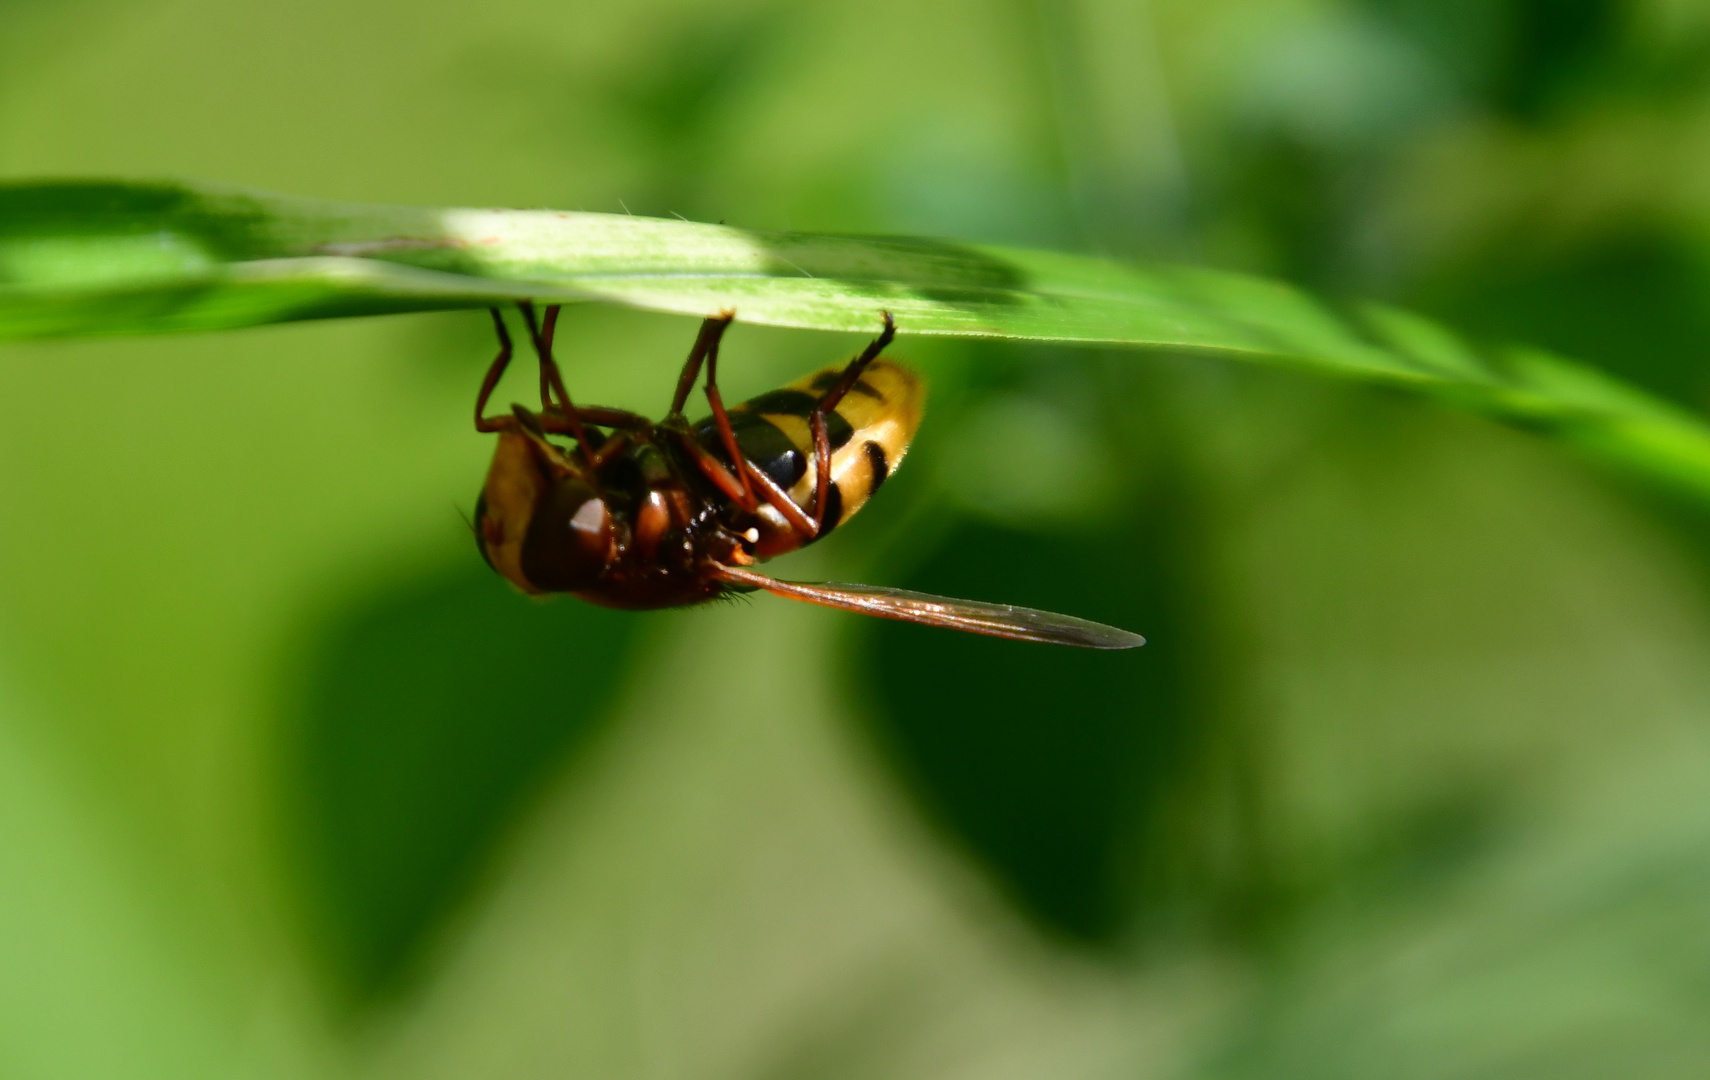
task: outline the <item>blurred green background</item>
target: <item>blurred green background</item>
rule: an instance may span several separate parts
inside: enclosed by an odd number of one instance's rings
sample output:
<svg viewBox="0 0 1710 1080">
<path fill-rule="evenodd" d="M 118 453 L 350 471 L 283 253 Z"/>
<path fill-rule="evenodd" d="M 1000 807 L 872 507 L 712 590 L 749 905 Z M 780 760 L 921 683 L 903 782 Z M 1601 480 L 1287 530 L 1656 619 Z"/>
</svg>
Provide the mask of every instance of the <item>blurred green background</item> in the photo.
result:
<svg viewBox="0 0 1710 1080">
<path fill-rule="evenodd" d="M 493 348 L 484 314 L 464 313 L 276 327 L 221 335 L 0 345 L 0 1075 L 9 1078 L 1055 1077 L 1700 1077 L 1710 1071 L 1710 553 L 1703 510 L 1654 503 L 1539 439 L 1386 393 L 1194 358 L 902 339 L 895 351 L 927 372 L 934 397 L 909 464 L 855 523 L 773 568 L 783 576 L 863 580 L 1069 611 L 1145 632 L 1139 653 L 1088 655 L 887 624 L 769 600 L 639 616 L 521 599 L 479 561 L 465 524 L 491 445 L 469 429 L 468 406 Z M 1603 366 L 1702 413 L 1710 401 L 1710 10 L 1692 0 L 889 0 L 538 2 L 0 0 L 0 176 L 185 176 L 353 201 L 630 211 L 764 228 L 918 233 L 1227 266 L 1422 309 L 1489 341 L 1530 341 Z M 696 327 L 687 319 L 586 307 L 565 313 L 561 354 L 577 398 L 659 413 Z M 861 338 L 736 326 L 727 340 L 726 398 L 748 396 L 851 353 Z"/>
</svg>

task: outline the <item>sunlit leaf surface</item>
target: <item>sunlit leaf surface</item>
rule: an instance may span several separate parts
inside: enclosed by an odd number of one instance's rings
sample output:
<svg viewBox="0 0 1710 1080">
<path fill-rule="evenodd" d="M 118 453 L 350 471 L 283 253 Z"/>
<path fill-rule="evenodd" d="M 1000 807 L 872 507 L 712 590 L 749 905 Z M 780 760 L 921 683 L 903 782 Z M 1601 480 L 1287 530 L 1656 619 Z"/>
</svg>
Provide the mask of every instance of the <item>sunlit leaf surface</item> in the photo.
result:
<svg viewBox="0 0 1710 1080">
<path fill-rule="evenodd" d="M 1710 429 L 1693 416 L 1609 376 L 1536 351 L 1479 352 L 1429 320 L 1380 306 L 1346 315 L 1283 283 L 1205 270 L 1122 264 L 1096 258 L 923 239 L 771 233 L 681 221 L 537 210 L 426 209 L 346 204 L 186 185 L 93 181 L 0 186 L 0 338 L 219 329 L 291 320 L 493 305 L 521 299 L 612 302 L 694 316 L 734 306 L 743 321 L 841 332 L 867 330 L 889 309 L 905 333 L 1060 342 L 1192 351 L 1409 388 L 1518 424 L 1549 430 L 1640 475 L 1710 498 Z"/>
</svg>

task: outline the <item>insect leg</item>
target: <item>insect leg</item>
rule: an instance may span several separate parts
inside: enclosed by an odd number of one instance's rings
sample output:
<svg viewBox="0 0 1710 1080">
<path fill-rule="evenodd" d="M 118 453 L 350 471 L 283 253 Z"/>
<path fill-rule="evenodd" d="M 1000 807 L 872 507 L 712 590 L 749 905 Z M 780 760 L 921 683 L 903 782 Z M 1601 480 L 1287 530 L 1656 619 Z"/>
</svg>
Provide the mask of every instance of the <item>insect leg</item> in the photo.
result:
<svg viewBox="0 0 1710 1080">
<path fill-rule="evenodd" d="M 745 491 L 743 485 L 713 456 L 696 440 L 691 432 L 676 431 L 679 443 L 690 456 L 703 474 L 744 510 L 751 513 L 759 507 L 751 491 Z"/>
<path fill-rule="evenodd" d="M 580 449 L 591 470 L 593 461 L 591 447 L 585 430 L 567 391 L 558 368 L 551 355 L 549 342 L 544 338 L 535 318 L 533 306 L 529 301 L 519 301 L 518 306 L 523 315 L 537 353 L 544 379 L 549 379 L 551 387 L 556 391 L 563 405 L 562 414 L 569 426 L 570 432 L 577 440 Z M 550 318 L 555 322 L 558 306 L 554 305 L 548 309 Z"/>
<path fill-rule="evenodd" d="M 592 469 L 585 471 L 580 464 L 566 457 L 562 451 L 547 440 L 547 430 L 540 415 L 531 412 L 520 404 L 513 406 L 513 422 L 510 429 L 520 432 L 532 442 L 546 463 L 554 473 L 581 477 L 593 483 Z"/>
<path fill-rule="evenodd" d="M 753 493 L 749 478 L 753 469 L 747 461 L 739 445 L 716 383 L 716 370 L 719 340 L 722 335 L 722 328 L 718 334 L 713 336 L 706 351 L 706 363 L 707 377 L 705 391 L 720 438 L 731 461 L 737 467 L 744 494 L 744 504 L 753 503 Z"/>
<path fill-rule="evenodd" d="M 652 422 L 643 416 L 623 409 L 597 406 L 578 406 L 572 409 L 576 418 L 584 425 L 593 425 L 624 430 L 643 431 L 653 428 Z M 567 414 L 555 411 L 549 414 L 542 414 L 541 421 L 546 430 L 559 434 L 574 434 Z"/>
<path fill-rule="evenodd" d="M 817 406 L 810 416 L 810 427 L 814 443 L 816 468 L 814 513 L 812 537 L 817 538 L 823 529 L 826 509 L 829 496 L 831 452 L 824 411 Z"/>
<path fill-rule="evenodd" d="M 675 416 L 681 414 L 698 375 L 702 363 L 709 351 L 716 351 L 718 342 L 734 317 L 734 309 L 726 309 L 704 320 L 696 340 L 691 349 L 681 373 L 668 415 Z"/>
<path fill-rule="evenodd" d="M 512 343 L 499 310 L 494 307 L 491 312 L 500 345 L 499 353 L 488 369 L 481 386 L 475 406 L 475 426 L 478 432 L 493 432 L 507 429 L 514 418 L 506 417 L 485 418 L 483 414 L 488 401 L 512 358 Z"/>
<path fill-rule="evenodd" d="M 593 455 L 593 460 L 596 468 L 612 458 L 625 446 L 631 441 L 632 435 L 629 431 L 618 431 L 611 437 L 607 439 Z"/>
<path fill-rule="evenodd" d="M 763 498 L 783 515 L 795 532 L 810 540 L 815 534 L 815 524 L 797 504 L 766 474 L 744 458 L 743 462 Z"/>
<path fill-rule="evenodd" d="M 635 413 L 620 409 L 596 406 L 580 406 L 573 410 L 577 419 L 585 425 L 595 425 L 614 429 L 613 435 L 605 439 L 592 451 L 590 462 L 595 469 L 611 459 L 636 436 L 650 437 L 653 429 L 652 421 Z M 554 434 L 574 434 L 569 418 L 562 413 L 542 413 L 534 418 L 542 432 Z"/>
<path fill-rule="evenodd" d="M 855 385 L 864 371 L 892 341 L 895 335 L 895 325 L 889 311 L 881 312 L 884 326 L 881 334 L 870 343 L 865 350 L 846 367 L 836 383 L 831 386 L 819 400 L 809 418 L 815 446 L 816 464 L 816 489 L 813 536 L 818 536 L 823 528 L 829 493 L 830 449 L 825 417 Z"/>
<path fill-rule="evenodd" d="M 544 312 L 541 333 L 545 357 L 552 357 L 556 326 L 562 305 L 549 305 Z M 541 362 L 539 372 L 539 388 L 543 413 L 554 410 L 554 402 L 552 396 L 552 383 L 548 373 L 548 362 Z M 569 404 L 567 400 L 560 404 L 560 408 L 567 411 Z M 556 361 L 549 361 L 555 370 Z"/>
<path fill-rule="evenodd" d="M 799 534 L 811 535 L 812 523 L 788 494 L 746 458 L 739 458 L 742 468 L 748 471 L 759 492 L 758 498 L 751 489 L 746 492 L 720 461 L 699 444 L 691 432 L 678 430 L 676 434 L 680 444 L 690 455 L 701 472 L 743 510 L 752 513 L 758 509 L 761 498 L 776 509 Z"/>
<path fill-rule="evenodd" d="M 881 312 L 883 329 L 880 335 L 871 342 L 862 353 L 847 365 L 837 382 L 828 389 L 819 401 L 817 408 L 822 412 L 832 410 L 854 386 L 863 372 L 894 339 L 896 328 L 889 311 Z"/>
</svg>

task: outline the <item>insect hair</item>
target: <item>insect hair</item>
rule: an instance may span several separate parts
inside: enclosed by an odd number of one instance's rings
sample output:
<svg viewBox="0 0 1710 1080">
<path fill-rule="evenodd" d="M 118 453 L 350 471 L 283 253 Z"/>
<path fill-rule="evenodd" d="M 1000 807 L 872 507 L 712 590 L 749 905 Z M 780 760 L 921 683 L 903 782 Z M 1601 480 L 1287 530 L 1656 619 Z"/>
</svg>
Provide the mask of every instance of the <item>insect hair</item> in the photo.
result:
<svg viewBox="0 0 1710 1080">
<path fill-rule="evenodd" d="M 753 603 L 753 592 L 726 588 L 701 602 L 701 606 L 708 606 L 716 604 L 723 604 L 747 606 Z"/>
</svg>

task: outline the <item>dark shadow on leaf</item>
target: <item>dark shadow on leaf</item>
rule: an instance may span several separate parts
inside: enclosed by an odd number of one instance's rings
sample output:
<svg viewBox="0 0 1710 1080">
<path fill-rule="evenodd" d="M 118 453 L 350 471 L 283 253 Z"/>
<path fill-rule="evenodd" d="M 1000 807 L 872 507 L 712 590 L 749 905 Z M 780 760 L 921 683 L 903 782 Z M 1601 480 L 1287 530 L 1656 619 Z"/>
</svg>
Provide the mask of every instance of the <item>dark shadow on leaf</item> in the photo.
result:
<svg viewBox="0 0 1710 1080">
<path fill-rule="evenodd" d="M 9 239 L 101 237 L 135 237 L 166 243 L 180 237 L 218 258 L 236 260 L 268 253 L 262 235 L 266 220 L 259 207 L 238 193 L 221 197 L 173 183 L 92 180 L 0 184 L 0 244 Z"/>
<path fill-rule="evenodd" d="M 949 240 L 922 237 L 813 235 L 753 231 L 746 234 L 770 259 L 765 271 L 781 277 L 803 276 L 855 283 L 870 283 L 952 303 L 1017 303 L 1013 294 L 1028 287 L 1028 274 L 1018 266 L 1001 256 Z"/>
<path fill-rule="evenodd" d="M 405 982 L 437 928 L 467 895 L 504 832 L 534 791 L 600 728 L 630 655 L 636 618 L 566 599 L 541 604 L 518 595 L 471 556 L 467 564 L 358 601 L 328 625 L 310 656 L 295 712 L 288 726 L 286 793 L 307 880 L 312 922 L 329 965 L 355 1005 L 367 1004 Z"/>
</svg>

